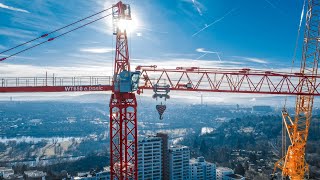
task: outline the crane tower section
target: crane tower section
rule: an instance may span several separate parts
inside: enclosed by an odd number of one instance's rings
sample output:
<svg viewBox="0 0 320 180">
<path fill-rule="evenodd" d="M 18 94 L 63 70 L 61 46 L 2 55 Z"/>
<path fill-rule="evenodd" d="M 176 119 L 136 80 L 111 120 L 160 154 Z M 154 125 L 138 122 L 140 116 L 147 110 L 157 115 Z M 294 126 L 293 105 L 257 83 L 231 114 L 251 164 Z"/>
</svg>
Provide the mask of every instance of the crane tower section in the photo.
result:
<svg viewBox="0 0 320 180">
<path fill-rule="evenodd" d="M 114 31 L 113 33 L 116 37 L 115 61 L 114 63 L 113 88 L 110 101 L 110 155 L 111 179 L 124 180 L 137 179 L 137 105 L 135 93 L 133 92 L 137 90 L 140 72 L 130 72 L 130 70 L 128 40 L 126 30 L 123 26 L 126 22 L 125 21 L 131 20 L 131 10 L 129 4 L 123 4 L 121 1 L 112 7 L 114 27 Z"/>
<path fill-rule="evenodd" d="M 300 74 L 309 76 L 301 81 L 298 86 L 298 91 L 305 94 L 311 94 L 309 95 L 298 95 L 296 99 L 295 116 L 293 120 L 285 110 L 283 113 L 283 120 L 291 143 L 288 148 L 285 156 L 276 163 L 275 167 L 281 169 L 283 177 L 288 177 L 295 180 L 304 179 L 305 174 L 308 174 L 309 170 L 308 164 L 306 163 L 305 156 L 306 145 L 309 131 L 309 128 L 312 116 L 312 110 L 314 98 L 313 94 L 316 90 L 314 84 L 316 84 L 316 79 L 318 67 L 319 55 L 319 51 L 320 19 L 320 0 L 308 0 L 308 5 L 306 15 L 306 24 L 304 37 L 304 41 L 301 64 Z"/>
</svg>

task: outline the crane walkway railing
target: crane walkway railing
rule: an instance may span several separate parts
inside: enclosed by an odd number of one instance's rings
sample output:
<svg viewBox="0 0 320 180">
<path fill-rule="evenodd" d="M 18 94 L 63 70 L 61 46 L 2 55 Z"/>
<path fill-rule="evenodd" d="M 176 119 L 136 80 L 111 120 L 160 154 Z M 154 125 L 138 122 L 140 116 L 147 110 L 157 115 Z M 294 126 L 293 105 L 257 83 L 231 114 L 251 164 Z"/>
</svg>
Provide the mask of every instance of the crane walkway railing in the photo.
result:
<svg viewBox="0 0 320 180">
<path fill-rule="evenodd" d="M 35 92 L 66 92 L 87 91 L 112 91 L 112 76 L 86 76 L 64 77 L 58 77 L 52 76 L 54 77 L 0 77 L 0 93 L 4 93 Z"/>
<path fill-rule="evenodd" d="M 77 76 L 75 77 L 0 77 L 0 87 L 33 87 L 54 86 L 104 86 L 106 85 L 111 86 L 112 84 L 112 80 L 111 76 Z"/>
</svg>

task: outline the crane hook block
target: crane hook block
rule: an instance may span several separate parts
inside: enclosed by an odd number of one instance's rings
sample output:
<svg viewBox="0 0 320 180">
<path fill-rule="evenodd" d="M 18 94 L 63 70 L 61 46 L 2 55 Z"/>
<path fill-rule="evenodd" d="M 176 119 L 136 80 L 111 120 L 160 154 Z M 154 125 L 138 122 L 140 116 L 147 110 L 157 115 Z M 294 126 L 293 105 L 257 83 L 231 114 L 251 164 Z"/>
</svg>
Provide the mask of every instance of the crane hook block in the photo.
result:
<svg viewBox="0 0 320 180">
<path fill-rule="evenodd" d="M 156 105 L 156 108 L 160 116 L 159 119 L 162 120 L 163 118 L 163 113 L 164 113 L 166 109 L 166 105 L 164 105 L 161 103 L 160 105 Z"/>
</svg>

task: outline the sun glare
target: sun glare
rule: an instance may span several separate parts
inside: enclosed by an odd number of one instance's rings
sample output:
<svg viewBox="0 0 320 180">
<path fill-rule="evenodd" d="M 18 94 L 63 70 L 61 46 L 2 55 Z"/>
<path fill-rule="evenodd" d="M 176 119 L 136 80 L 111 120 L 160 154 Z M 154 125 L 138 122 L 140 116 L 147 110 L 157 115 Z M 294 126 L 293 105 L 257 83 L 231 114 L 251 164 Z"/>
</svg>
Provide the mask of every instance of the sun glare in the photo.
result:
<svg viewBox="0 0 320 180">
<path fill-rule="evenodd" d="M 131 19 L 133 20 L 120 20 L 117 24 L 118 28 L 122 31 L 126 30 L 128 33 L 132 33 L 136 31 L 138 26 L 137 27 L 137 23 L 136 22 L 138 21 Z"/>
<path fill-rule="evenodd" d="M 137 8 L 134 8 L 134 11 L 131 12 L 131 20 L 121 20 L 116 24 L 115 25 L 122 31 L 126 30 L 128 34 L 129 33 L 139 33 L 141 32 L 137 32 L 139 27 L 141 26 L 141 21 L 138 19 L 140 19 L 137 15 Z M 114 32 L 113 31 L 114 26 L 112 18 L 108 18 L 104 21 L 108 28 L 108 32 L 110 33 Z M 106 1 L 104 4 L 105 9 L 106 9 L 112 6 L 114 4 L 109 1 Z"/>
</svg>

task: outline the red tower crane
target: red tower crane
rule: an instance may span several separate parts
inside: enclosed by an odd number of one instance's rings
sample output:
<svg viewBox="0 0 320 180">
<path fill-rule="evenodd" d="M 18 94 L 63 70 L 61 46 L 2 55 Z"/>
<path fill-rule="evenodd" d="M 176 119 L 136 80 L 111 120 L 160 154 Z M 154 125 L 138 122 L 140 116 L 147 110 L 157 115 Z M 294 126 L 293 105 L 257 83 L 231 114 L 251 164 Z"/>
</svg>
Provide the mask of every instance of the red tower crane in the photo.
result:
<svg viewBox="0 0 320 180">
<path fill-rule="evenodd" d="M 183 91 L 233 93 L 282 95 L 315 96 L 320 96 L 320 83 L 315 81 L 319 76 L 315 73 L 303 73 L 305 72 L 294 73 L 254 70 L 246 68 L 242 69 L 227 69 L 192 67 L 179 67 L 172 69 L 162 69 L 155 66 L 140 66 L 136 67 L 136 71 L 131 71 L 127 34 L 125 29 L 120 28 L 117 24 L 122 24 L 131 19 L 131 10 L 129 4 L 123 4 L 121 1 L 111 7 L 102 11 L 34 39 L 2 52 L 0 54 L 14 50 L 29 43 L 49 37 L 48 39 L 25 49 L 3 58 L 0 61 L 3 61 L 9 58 L 43 44 L 52 41 L 78 29 L 97 21 L 112 15 L 114 23 L 114 34 L 116 37 L 116 43 L 114 69 L 113 77 L 105 76 L 73 77 L 32 77 L 0 78 L 0 93 L 35 92 L 67 92 L 90 91 L 111 91 L 110 106 L 110 155 L 111 179 L 125 180 L 132 179 L 137 179 L 138 172 L 137 165 L 137 137 L 138 133 L 137 124 L 137 105 L 135 91 L 139 94 L 147 90 L 154 90 L 156 86 L 157 90 L 174 91 Z M 48 36 L 96 16 L 111 9 L 112 13 L 96 19 L 75 28 L 53 37 Z M 301 92 L 301 84 L 311 81 L 306 87 Z"/>
<path fill-rule="evenodd" d="M 113 7 L 113 19 L 115 24 L 116 46 L 114 71 L 112 87 L 113 87 L 109 105 L 110 107 L 110 157 L 111 179 L 127 180 L 128 179 L 137 179 L 137 125 L 137 106 L 136 97 L 134 91 L 137 90 L 137 86 L 139 78 L 139 72 L 130 72 L 129 52 L 127 35 L 126 33 L 126 29 L 122 29 L 116 25 L 120 23 L 126 23 L 121 21 L 131 20 L 130 6 L 121 2 L 120 2 Z"/>
</svg>

